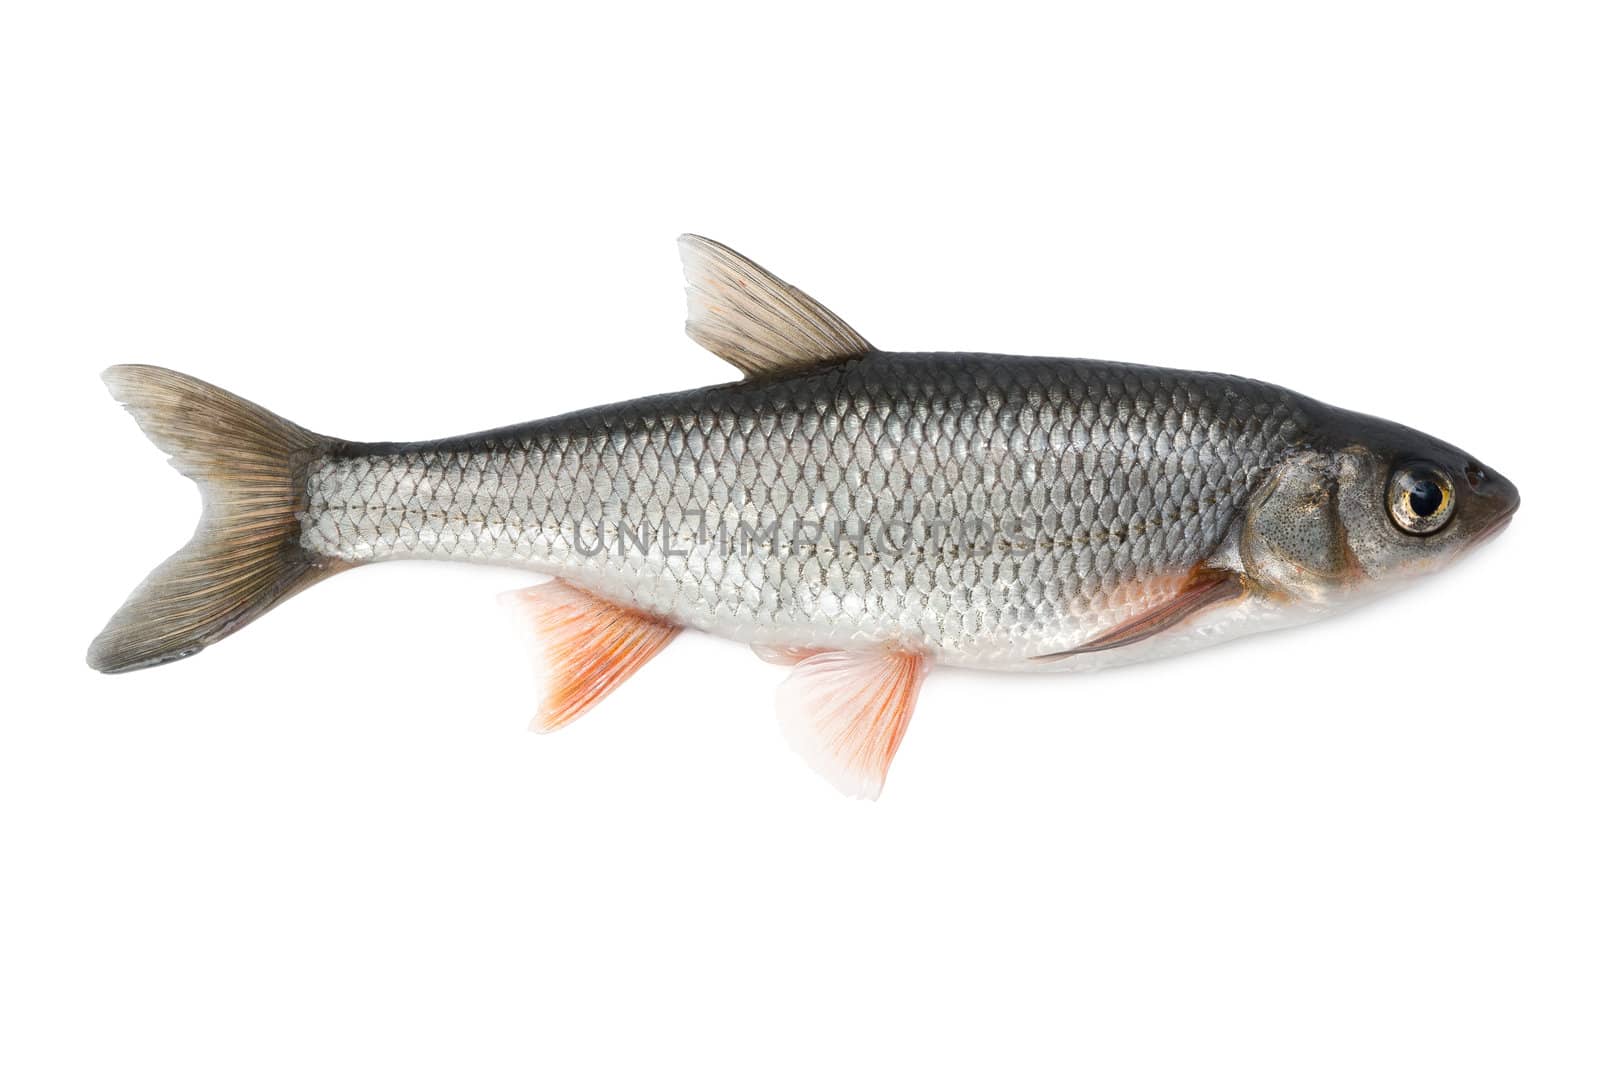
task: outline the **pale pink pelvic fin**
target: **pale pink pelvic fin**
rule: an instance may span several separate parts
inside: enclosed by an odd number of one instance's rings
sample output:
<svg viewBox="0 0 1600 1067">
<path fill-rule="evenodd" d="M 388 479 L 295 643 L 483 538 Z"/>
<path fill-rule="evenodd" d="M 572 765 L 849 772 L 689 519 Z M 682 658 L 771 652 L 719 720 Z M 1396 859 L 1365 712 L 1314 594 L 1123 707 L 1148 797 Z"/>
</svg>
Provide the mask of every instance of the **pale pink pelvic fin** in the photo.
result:
<svg viewBox="0 0 1600 1067">
<path fill-rule="evenodd" d="M 751 645 L 751 649 L 756 656 L 765 662 L 777 665 L 793 666 L 825 650 L 812 647 L 765 645 Z"/>
<path fill-rule="evenodd" d="M 528 631 L 543 668 L 541 699 L 531 729 L 547 733 L 568 724 L 596 704 L 669 644 L 682 628 L 671 623 L 603 600 L 563 581 L 556 580 L 501 595 L 500 601 Z"/>
<path fill-rule="evenodd" d="M 892 760 L 908 726 L 920 688 L 930 666 L 929 658 L 917 653 L 890 650 L 826 651 L 803 660 L 779 688 L 777 703 L 780 724 L 791 744 L 815 769 L 847 795 L 875 799 L 879 795 Z"/>
</svg>

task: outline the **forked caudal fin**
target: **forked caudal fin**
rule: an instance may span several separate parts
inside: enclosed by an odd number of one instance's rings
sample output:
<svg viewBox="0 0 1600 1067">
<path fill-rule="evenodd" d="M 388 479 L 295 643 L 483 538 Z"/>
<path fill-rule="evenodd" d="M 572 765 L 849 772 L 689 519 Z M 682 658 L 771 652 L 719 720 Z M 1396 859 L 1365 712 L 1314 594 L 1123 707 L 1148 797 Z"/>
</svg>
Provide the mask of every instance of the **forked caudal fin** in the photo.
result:
<svg viewBox="0 0 1600 1067">
<path fill-rule="evenodd" d="M 151 573 L 119 609 L 88 650 L 88 664 L 99 671 L 118 672 L 153 666 L 193 654 L 236 630 L 290 596 L 332 572 L 331 563 L 308 556 L 300 547 L 300 520 L 306 466 L 325 451 L 333 440 L 306 430 L 236 396 L 184 374 L 152 366 L 120 364 L 102 375 L 114 397 L 126 407 L 153 442 L 171 457 L 172 464 L 201 486 L 203 515 L 190 542 Z"/>
</svg>

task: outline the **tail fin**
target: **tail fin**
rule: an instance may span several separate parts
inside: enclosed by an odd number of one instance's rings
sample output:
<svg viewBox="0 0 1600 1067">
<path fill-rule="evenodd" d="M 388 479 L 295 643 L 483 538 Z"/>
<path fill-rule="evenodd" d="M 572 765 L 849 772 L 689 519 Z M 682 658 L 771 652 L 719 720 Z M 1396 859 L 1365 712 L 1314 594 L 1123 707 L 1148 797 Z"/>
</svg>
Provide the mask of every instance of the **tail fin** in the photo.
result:
<svg viewBox="0 0 1600 1067">
<path fill-rule="evenodd" d="M 190 542 L 151 573 L 113 617 L 88 650 L 88 664 L 99 671 L 118 672 L 153 666 L 199 652 L 332 571 L 329 562 L 307 555 L 299 543 L 306 466 L 333 443 L 236 396 L 191 377 L 155 366 L 121 365 L 107 369 L 102 378 L 152 441 L 170 456 L 174 466 L 201 486 L 204 514 Z"/>
</svg>

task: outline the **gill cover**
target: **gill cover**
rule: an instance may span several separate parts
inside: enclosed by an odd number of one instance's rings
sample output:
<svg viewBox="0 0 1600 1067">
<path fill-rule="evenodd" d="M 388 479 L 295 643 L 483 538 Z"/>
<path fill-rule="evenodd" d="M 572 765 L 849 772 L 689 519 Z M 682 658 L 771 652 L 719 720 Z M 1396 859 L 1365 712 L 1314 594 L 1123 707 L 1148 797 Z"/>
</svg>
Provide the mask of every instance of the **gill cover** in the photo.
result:
<svg viewBox="0 0 1600 1067">
<path fill-rule="evenodd" d="M 1350 551 L 1340 511 L 1340 474 L 1337 458 L 1311 453 L 1302 453 L 1286 458 L 1248 504 L 1240 536 L 1241 563 L 1248 578 L 1263 590 L 1321 602 L 1345 587 L 1360 570 Z"/>
</svg>

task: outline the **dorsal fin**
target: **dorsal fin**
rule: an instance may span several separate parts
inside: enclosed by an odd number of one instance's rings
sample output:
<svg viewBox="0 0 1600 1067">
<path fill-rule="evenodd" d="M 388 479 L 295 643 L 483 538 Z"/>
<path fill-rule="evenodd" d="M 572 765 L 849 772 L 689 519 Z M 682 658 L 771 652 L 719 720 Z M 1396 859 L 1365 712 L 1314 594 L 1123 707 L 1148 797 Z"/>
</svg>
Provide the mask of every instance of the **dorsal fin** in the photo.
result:
<svg viewBox="0 0 1600 1067">
<path fill-rule="evenodd" d="M 748 377 L 801 368 L 861 355 L 874 349 L 844 321 L 802 291 L 786 283 L 730 248 L 703 237 L 685 234 L 678 240 L 685 276 L 688 309 L 686 331 L 696 342 L 740 369 Z"/>
</svg>

